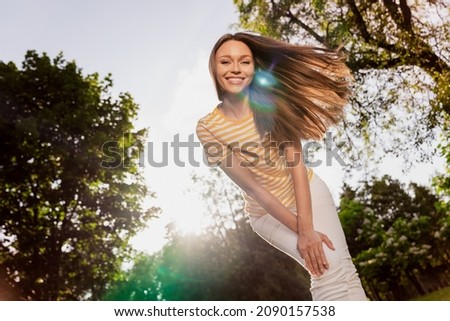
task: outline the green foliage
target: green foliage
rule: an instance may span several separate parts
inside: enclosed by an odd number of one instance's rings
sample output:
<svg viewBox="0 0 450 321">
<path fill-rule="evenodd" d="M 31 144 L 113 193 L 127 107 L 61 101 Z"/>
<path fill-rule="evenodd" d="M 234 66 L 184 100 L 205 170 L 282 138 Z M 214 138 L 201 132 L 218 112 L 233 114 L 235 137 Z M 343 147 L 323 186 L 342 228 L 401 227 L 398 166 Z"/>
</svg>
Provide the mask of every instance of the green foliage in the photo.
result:
<svg viewBox="0 0 450 321">
<path fill-rule="evenodd" d="M 352 255 L 368 294 L 373 299 L 381 299 L 404 300 L 433 291 L 450 284 L 450 279 L 446 276 L 450 267 L 449 239 L 447 236 L 450 230 L 449 225 L 450 212 L 434 205 L 443 201 L 428 189 L 411 182 L 408 190 L 397 181 L 385 176 L 370 184 L 366 182 L 358 192 L 349 187 L 345 186 L 340 205 L 340 216 Z"/>
<path fill-rule="evenodd" d="M 146 130 L 134 132 L 132 121 L 136 116 L 138 107 L 128 93 L 121 94 L 117 100 L 111 96 L 112 80 L 110 76 L 100 80 L 97 74 L 84 76 L 74 62 L 66 62 L 61 54 L 52 60 L 45 54 L 40 55 L 30 50 L 26 55 L 21 70 L 11 63 L 0 62 L 0 131 L 1 135 L 0 178 L 0 264 L 8 283 L 19 292 L 19 299 L 52 300 L 99 298 L 108 282 L 114 278 L 129 250 L 128 240 L 158 209 L 142 210 L 141 201 L 148 193 L 137 166 L 124 157 L 120 158 L 121 166 L 109 167 L 102 166 L 105 156 L 103 146 L 107 141 L 116 141 L 119 149 L 141 144 Z M 123 138 L 125 133 L 130 133 L 128 139 Z"/>
</svg>

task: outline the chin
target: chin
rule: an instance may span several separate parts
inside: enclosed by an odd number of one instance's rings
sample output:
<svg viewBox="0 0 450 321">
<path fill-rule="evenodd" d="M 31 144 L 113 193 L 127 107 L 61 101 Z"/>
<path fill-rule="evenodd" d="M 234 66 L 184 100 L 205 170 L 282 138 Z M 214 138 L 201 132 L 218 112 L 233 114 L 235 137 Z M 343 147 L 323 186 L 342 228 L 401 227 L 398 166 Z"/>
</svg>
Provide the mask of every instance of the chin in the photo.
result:
<svg viewBox="0 0 450 321">
<path fill-rule="evenodd" d="M 224 90 L 224 93 L 230 95 L 237 95 L 244 94 L 248 92 L 248 87 L 243 87 L 245 88 L 235 88 L 231 90 Z"/>
</svg>

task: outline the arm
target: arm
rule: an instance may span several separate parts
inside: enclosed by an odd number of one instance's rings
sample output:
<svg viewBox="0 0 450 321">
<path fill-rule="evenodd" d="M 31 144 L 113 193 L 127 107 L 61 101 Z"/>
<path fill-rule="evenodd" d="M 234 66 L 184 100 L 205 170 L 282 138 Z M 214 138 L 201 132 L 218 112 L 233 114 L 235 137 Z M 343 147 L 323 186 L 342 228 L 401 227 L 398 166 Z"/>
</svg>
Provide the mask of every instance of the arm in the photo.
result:
<svg viewBox="0 0 450 321">
<path fill-rule="evenodd" d="M 306 166 L 304 165 L 302 155 L 302 148 L 300 143 L 296 143 L 285 147 L 285 155 L 287 163 L 290 169 L 293 180 L 296 201 L 297 213 L 297 228 L 299 237 L 297 247 L 301 256 L 304 258 L 308 269 L 314 275 L 320 275 L 329 267 L 323 250 L 322 243 L 323 241 L 330 249 L 334 249 L 333 245 L 326 235 L 315 230 L 313 225 L 312 212 L 311 195 L 310 188 Z"/>
<path fill-rule="evenodd" d="M 221 164 L 220 167 L 244 192 L 260 204 L 267 212 L 273 216 L 283 224 L 296 233 L 297 233 L 297 217 L 279 201 L 276 197 L 263 187 L 254 179 L 253 175 L 249 169 L 240 165 L 240 160 L 232 153 L 230 153 Z"/>
</svg>

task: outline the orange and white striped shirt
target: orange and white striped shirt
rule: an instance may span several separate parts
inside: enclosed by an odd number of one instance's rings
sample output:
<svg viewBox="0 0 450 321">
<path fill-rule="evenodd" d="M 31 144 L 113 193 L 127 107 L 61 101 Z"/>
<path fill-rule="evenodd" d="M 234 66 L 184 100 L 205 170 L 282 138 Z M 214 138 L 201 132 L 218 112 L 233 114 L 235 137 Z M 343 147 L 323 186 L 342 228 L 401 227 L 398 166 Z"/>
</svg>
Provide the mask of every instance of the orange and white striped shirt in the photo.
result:
<svg viewBox="0 0 450 321">
<path fill-rule="evenodd" d="M 240 164 L 248 168 L 254 176 L 256 181 L 275 196 L 284 206 L 289 207 L 295 206 L 295 196 L 292 177 L 289 169 L 286 164 L 285 156 L 280 153 L 278 146 L 274 141 L 270 142 L 270 134 L 266 133 L 265 137 L 261 139 L 254 122 L 252 114 L 241 119 L 232 119 L 223 114 L 217 106 L 213 111 L 200 119 L 197 124 L 196 133 L 203 146 L 209 167 L 220 164 L 232 151 L 239 160 Z M 253 199 L 242 190 L 240 190 L 245 202 L 244 210 L 248 215 L 259 216 L 266 214 L 266 211 Z M 311 168 L 307 168 L 309 182 L 312 178 L 313 172 Z M 232 164 L 225 164 L 226 167 Z"/>
</svg>

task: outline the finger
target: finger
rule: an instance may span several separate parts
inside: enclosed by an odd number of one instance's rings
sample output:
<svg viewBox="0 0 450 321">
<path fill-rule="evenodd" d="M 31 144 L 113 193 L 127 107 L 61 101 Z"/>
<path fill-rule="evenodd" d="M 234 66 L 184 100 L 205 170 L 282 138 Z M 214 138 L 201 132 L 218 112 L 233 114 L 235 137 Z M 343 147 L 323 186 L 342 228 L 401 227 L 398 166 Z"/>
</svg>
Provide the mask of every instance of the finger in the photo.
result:
<svg viewBox="0 0 450 321">
<path fill-rule="evenodd" d="M 319 276 L 318 272 L 315 270 L 313 265 L 311 264 L 312 262 L 310 259 L 308 265 L 307 263 L 307 268 L 309 272 L 312 276 Z"/>
<path fill-rule="evenodd" d="M 310 263 L 315 274 L 315 275 L 319 276 L 323 273 L 321 273 L 321 268 L 319 267 L 318 258 L 315 254 L 314 251 L 312 251 L 308 253 L 308 254 L 310 258 Z"/>
<path fill-rule="evenodd" d="M 318 274 L 317 273 L 314 269 L 314 266 L 312 265 L 312 261 L 307 251 L 303 254 L 303 258 L 305 262 L 307 270 L 311 273 L 310 274 L 314 276 Z"/>
<path fill-rule="evenodd" d="M 322 273 L 324 273 L 324 269 L 328 269 L 329 267 L 326 257 L 325 253 L 324 252 L 322 247 L 321 247 L 317 250 L 316 255 L 317 259 L 318 257 L 319 265 L 320 269 Z"/>
<path fill-rule="evenodd" d="M 335 248 L 333 244 L 329 238 L 328 239 L 327 235 L 323 234 L 320 236 L 322 236 L 322 240 L 327 246 L 329 248 L 333 250 L 335 250 Z"/>
<path fill-rule="evenodd" d="M 313 249 L 309 249 L 309 250 L 304 249 L 302 250 L 298 248 L 300 256 L 302 257 L 305 262 L 306 268 L 310 273 L 311 275 L 315 276 L 319 276 L 321 275 L 319 266 L 316 259 Z"/>
</svg>

